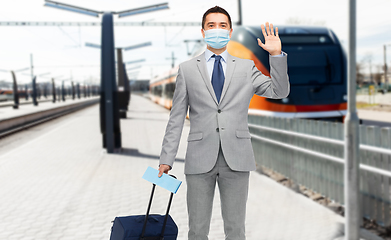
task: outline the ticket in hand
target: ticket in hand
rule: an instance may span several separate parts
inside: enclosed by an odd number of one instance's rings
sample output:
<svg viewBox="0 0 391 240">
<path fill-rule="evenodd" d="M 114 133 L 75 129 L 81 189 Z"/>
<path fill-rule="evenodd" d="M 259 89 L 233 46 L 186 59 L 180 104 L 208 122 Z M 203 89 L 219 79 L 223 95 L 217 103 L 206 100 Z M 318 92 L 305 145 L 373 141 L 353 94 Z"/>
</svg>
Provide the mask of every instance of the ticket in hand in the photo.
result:
<svg viewBox="0 0 391 240">
<path fill-rule="evenodd" d="M 143 176 L 141 177 L 144 179 L 159 186 L 168 190 L 174 193 L 176 193 L 180 186 L 182 182 L 182 181 L 176 179 L 167 174 L 163 173 L 163 175 L 159 178 L 158 176 L 159 172 L 158 170 L 151 167 L 148 167 Z"/>
</svg>

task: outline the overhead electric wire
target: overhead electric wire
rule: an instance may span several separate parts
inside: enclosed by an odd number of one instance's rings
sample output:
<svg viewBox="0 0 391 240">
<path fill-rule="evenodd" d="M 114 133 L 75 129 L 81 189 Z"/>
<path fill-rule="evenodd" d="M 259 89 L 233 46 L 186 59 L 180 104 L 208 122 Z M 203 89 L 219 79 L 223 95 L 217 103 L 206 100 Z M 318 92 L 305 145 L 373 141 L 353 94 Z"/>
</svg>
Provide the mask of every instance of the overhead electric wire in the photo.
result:
<svg viewBox="0 0 391 240">
<path fill-rule="evenodd" d="M 63 33 L 64 34 L 74 42 L 80 47 L 80 41 L 79 43 L 75 40 L 64 30 L 59 26 L 58 27 Z"/>
</svg>

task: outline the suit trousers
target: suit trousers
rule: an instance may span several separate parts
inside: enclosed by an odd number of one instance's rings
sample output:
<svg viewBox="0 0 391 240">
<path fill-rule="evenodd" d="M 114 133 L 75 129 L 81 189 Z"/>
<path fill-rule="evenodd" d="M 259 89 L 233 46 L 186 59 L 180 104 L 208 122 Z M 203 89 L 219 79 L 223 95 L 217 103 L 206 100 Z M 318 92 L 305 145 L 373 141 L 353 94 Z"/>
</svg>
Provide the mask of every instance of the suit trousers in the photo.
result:
<svg viewBox="0 0 391 240">
<path fill-rule="evenodd" d="M 186 174 L 187 190 L 187 203 L 189 219 L 189 225 L 188 240 L 208 240 L 215 188 L 217 182 L 219 187 L 221 207 L 221 211 L 224 224 L 225 240 L 245 240 L 245 224 L 246 206 L 248 194 L 249 176 L 249 171 L 235 171 L 231 170 L 226 162 L 220 144 L 220 149 L 216 163 L 212 170 L 206 173 L 198 174 Z"/>
</svg>

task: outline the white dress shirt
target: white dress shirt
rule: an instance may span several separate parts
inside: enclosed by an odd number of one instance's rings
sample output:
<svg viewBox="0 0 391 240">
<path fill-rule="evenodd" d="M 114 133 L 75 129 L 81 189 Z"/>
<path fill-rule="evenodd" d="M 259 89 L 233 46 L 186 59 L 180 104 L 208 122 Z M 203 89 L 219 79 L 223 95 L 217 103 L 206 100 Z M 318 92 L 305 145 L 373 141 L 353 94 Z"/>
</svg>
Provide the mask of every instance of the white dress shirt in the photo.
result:
<svg viewBox="0 0 391 240">
<path fill-rule="evenodd" d="M 205 52 L 205 57 L 208 73 L 211 81 L 212 79 L 212 75 L 214 67 L 215 58 L 211 57 L 216 53 L 214 53 L 208 49 L 206 49 Z M 221 62 L 224 74 L 225 77 L 226 75 L 226 70 L 228 53 L 226 49 L 224 52 L 220 54 L 221 58 Z M 281 57 L 285 55 L 282 53 L 279 55 L 271 56 L 272 57 Z"/>
</svg>

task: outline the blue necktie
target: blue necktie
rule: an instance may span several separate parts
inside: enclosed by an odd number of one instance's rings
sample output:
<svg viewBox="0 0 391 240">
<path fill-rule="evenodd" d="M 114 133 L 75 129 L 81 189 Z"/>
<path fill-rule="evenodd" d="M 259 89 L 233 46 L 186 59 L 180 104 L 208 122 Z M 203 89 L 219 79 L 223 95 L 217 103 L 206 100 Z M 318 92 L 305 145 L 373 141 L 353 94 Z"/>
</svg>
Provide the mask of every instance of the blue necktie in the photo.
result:
<svg viewBox="0 0 391 240">
<path fill-rule="evenodd" d="M 215 59 L 213 71 L 212 76 L 212 85 L 215 92 L 216 97 L 219 103 L 224 83 L 224 79 L 225 79 L 223 70 L 221 62 L 220 63 L 221 56 L 215 55 L 211 56 L 215 58 Z"/>
</svg>

